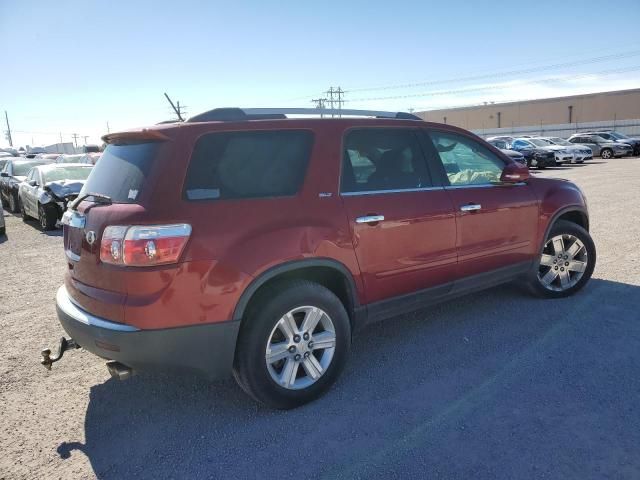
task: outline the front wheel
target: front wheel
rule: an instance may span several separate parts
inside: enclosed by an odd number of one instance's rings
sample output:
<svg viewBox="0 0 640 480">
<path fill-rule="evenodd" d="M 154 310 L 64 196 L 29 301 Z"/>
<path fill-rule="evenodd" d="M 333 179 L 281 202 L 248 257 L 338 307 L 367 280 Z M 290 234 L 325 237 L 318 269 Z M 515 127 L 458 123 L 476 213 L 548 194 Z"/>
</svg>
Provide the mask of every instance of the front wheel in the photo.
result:
<svg viewBox="0 0 640 480">
<path fill-rule="evenodd" d="M 604 159 L 611 159 L 613 156 L 613 151 L 610 149 L 606 148 L 601 151 L 601 158 Z"/>
<path fill-rule="evenodd" d="M 42 230 L 47 231 L 55 229 L 56 224 L 57 220 L 57 213 L 54 206 L 53 209 L 50 205 L 46 205 L 38 204 L 38 219 Z"/>
<path fill-rule="evenodd" d="M 9 192 L 9 209 L 11 213 L 18 213 L 19 210 L 18 205 L 17 193 L 13 192 Z"/>
<path fill-rule="evenodd" d="M 596 250 L 595 245 L 589 233 L 583 228 L 575 223 L 559 220 L 551 229 L 547 238 L 541 254 L 527 280 L 529 288 L 535 295 L 546 298 L 558 298 L 570 296 L 584 287 L 591 277 L 596 263 Z"/>
<path fill-rule="evenodd" d="M 344 367 L 350 348 L 351 329 L 348 315 L 341 301 L 329 290 L 321 285 L 307 281 L 289 281 L 268 287 L 252 305 L 243 322 L 238 342 L 234 364 L 234 376 L 242 388 L 257 401 L 277 409 L 290 409 L 307 403 L 321 396 L 336 380 Z"/>
</svg>

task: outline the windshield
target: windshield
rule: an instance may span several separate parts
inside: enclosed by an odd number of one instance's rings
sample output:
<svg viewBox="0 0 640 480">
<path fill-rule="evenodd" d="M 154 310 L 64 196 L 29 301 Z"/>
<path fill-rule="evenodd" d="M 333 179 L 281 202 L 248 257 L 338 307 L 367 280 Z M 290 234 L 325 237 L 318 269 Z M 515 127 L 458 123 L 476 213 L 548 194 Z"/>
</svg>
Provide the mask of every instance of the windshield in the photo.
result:
<svg viewBox="0 0 640 480">
<path fill-rule="evenodd" d="M 80 161 L 80 159 L 84 156 L 79 154 L 80 155 L 65 155 L 60 158 L 59 163 L 76 163 Z"/>
<path fill-rule="evenodd" d="M 86 180 L 92 169 L 90 166 L 85 167 L 83 166 L 72 166 L 68 167 L 62 167 L 45 169 L 42 171 L 43 175 L 43 181 L 46 183 L 54 181 L 69 180 Z"/>
<path fill-rule="evenodd" d="M 611 136 L 612 136 L 616 139 L 628 139 L 631 138 L 623 134 L 616 132 L 609 132 Z"/>
<path fill-rule="evenodd" d="M 567 141 L 567 140 L 557 137 L 553 137 L 549 140 L 553 143 L 559 145 L 564 145 L 571 146 L 572 144 L 572 143 Z"/>
<path fill-rule="evenodd" d="M 97 193 L 110 197 L 114 203 L 135 203 L 139 196 L 145 180 L 149 173 L 160 143 L 145 143 L 118 145 L 108 145 L 94 168 L 80 194 L 89 193 Z"/>
<path fill-rule="evenodd" d="M 544 147 L 548 146 L 551 144 L 548 141 L 540 139 L 535 139 L 531 138 L 527 140 L 537 146 Z"/>
<path fill-rule="evenodd" d="M 13 176 L 26 176 L 30 169 L 33 167 L 45 164 L 47 162 L 39 161 L 34 161 L 32 162 L 18 162 L 14 163 L 13 172 Z"/>
</svg>

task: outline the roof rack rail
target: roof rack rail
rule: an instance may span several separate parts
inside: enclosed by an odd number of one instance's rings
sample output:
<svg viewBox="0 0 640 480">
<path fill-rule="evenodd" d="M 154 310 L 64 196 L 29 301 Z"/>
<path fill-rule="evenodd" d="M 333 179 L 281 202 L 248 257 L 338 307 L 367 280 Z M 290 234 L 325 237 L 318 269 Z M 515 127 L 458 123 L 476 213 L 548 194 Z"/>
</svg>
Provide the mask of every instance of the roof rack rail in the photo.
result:
<svg viewBox="0 0 640 480">
<path fill-rule="evenodd" d="M 189 118 L 186 122 L 191 123 L 215 121 L 238 121 L 251 120 L 284 119 L 288 118 L 287 115 L 315 115 L 336 117 L 351 116 L 383 118 L 411 120 L 422 120 L 421 118 L 410 113 L 366 110 L 342 109 L 295 108 L 218 108 L 194 116 Z"/>
</svg>

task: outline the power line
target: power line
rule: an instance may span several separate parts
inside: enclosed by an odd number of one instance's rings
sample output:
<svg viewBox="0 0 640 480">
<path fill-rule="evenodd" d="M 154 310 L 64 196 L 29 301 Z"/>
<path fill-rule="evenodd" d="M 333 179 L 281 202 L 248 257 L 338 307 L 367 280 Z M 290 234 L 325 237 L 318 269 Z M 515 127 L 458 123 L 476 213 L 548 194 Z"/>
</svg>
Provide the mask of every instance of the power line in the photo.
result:
<svg viewBox="0 0 640 480">
<path fill-rule="evenodd" d="M 640 55 L 640 50 L 607 55 L 580 60 L 558 63 L 536 67 L 506 71 L 507 72 L 497 72 L 463 77 L 459 77 L 439 80 L 418 82 L 383 86 L 355 88 L 348 89 L 349 93 L 368 91 L 413 88 L 423 86 L 453 83 L 458 83 L 470 81 L 484 80 L 499 77 L 518 75 L 571 67 L 580 65 L 597 63 L 626 58 Z"/>
<path fill-rule="evenodd" d="M 448 95 L 464 93 L 474 93 L 506 88 L 504 83 L 472 88 L 425 92 L 420 93 L 399 95 L 361 98 L 356 98 L 348 101 L 355 102 L 382 100 L 393 100 L 398 99 Z M 613 70 L 608 70 L 597 72 L 571 76 L 560 76 L 544 79 L 524 81 L 527 84 L 537 84 L 550 83 L 560 81 L 565 81 L 589 77 L 595 75 L 604 76 L 619 73 L 623 73 L 640 70 L 640 66 L 634 66 Z"/>
</svg>

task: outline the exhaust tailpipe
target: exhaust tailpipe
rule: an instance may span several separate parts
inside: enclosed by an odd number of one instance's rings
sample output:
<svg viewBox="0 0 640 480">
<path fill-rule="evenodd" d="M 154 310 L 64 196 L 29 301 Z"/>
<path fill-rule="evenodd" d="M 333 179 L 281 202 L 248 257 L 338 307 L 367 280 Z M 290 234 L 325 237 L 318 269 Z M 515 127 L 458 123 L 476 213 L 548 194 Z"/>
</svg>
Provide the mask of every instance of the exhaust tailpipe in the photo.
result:
<svg viewBox="0 0 640 480">
<path fill-rule="evenodd" d="M 124 365 L 116 361 L 110 361 L 106 364 L 111 377 L 120 380 L 126 380 L 130 378 L 133 374 L 133 370 L 131 368 Z"/>
</svg>

